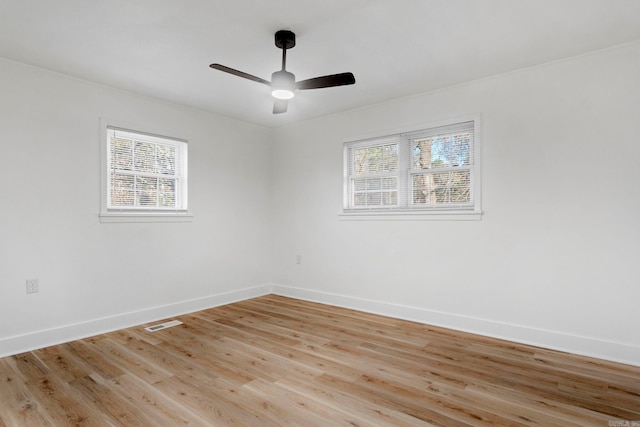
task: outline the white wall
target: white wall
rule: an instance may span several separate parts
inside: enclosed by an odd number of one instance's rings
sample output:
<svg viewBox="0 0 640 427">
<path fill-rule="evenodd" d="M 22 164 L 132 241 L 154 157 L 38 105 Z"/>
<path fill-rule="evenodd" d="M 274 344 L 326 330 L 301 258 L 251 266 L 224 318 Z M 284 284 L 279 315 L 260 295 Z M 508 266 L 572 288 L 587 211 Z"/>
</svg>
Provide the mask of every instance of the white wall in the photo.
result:
<svg viewBox="0 0 640 427">
<path fill-rule="evenodd" d="M 640 43 L 580 57 L 290 126 L 277 130 L 274 156 L 275 282 L 280 293 L 359 308 L 640 365 L 640 335 L 638 263 L 640 259 L 640 146 L 638 142 L 640 110 Z M 340 221 L 337 215 L 342 203 L 342 140 L 392 131 L 475 113 L 482 115 L 483 220 L 479 221 Z M 302 254 L 302 264 L 296 265 L 296 254 Z"/>
<path fill-rule="evenodd" d="M 640 258 L 638 118 L 640 114 L 640 43 L 289 126 L 275 131 L 93 84 L 0 59 L 0 146 L 2 157 L 0 212 L 0 356 L 274 291 L 278 293 L 347 306 L 640 365 L 637 264 Z M 342 201 L 342 140 L 386 132 L 477 113 L 482 115 L 484 218 L 480 221 L 338 221 Z M 190 223 L 156 224 L 107 224 L 99 222 L 99 117 L 157 127 L 190 141 L 190 204 L 196 218 Z M 40 293 L 26 296 L 24 280 L 40 278 Z M 296 265 L 296 254 L 302 254 L 302 264 Z"/>
<path fill-rule="evenodd" d="M 0 239 L 0 356 L 125 326 L 266 292 L 271 274 L 270 157 L 271 133 L 268 129 L 90 83 L 5 60 L 0 60 L 0 146 L 1 150 Z M 148 127 L 189 140 L 190 205 L 195 217 L 191 223 L 117 224 L 99 222 L 100 186 L 99 119 L 103 117 Z M 25 291 L 25 279 L 39 278 L 40 292 L 28 296 Z"/>
</svg>

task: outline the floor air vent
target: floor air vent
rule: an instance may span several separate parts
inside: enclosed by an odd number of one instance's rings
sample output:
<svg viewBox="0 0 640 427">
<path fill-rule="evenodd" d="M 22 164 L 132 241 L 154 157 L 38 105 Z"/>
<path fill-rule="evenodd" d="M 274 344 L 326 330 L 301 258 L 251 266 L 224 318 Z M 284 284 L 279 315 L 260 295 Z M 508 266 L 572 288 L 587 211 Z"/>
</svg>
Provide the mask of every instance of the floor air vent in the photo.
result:
<svg viewBox="0 0 640 427">
<path fill-rule="evenodd" d="M 160 324 L 147 327 L 144 329 L 150 332 L 154 332 L 163 329 L 182 324 L 183 322 L 177 320 L 174 320 Z"/>
</svg>

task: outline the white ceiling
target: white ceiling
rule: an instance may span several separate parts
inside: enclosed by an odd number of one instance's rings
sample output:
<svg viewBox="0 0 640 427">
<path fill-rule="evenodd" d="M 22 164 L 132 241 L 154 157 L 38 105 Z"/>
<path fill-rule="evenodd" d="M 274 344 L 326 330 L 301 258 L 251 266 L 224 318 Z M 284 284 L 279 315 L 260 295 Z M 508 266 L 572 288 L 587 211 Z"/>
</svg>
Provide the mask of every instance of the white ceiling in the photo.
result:
<svg viewBox="0 0 640 427">
<path fill-rule="evenodd" d="M 233 0 L 0 0 L 0 53 L 2 57 L 92 81 L 215 112 L 266 126 L 277 126 L 363 106 L 576 55 L 640 39 L 640 0 Z M 220 63 L 266 79 L 280 67 L 281 51 L 273 43 L 273 33 L 279 29 L 289 29 L 297 33 L 297 46 L 287 54 L 287 67 L 299 80 L 327 74 L 354 72 L 356 85 L 299 92 L 285 114 L 273 115 L 269 87 L 208 68 L 209 63 Z"/>
</svg>

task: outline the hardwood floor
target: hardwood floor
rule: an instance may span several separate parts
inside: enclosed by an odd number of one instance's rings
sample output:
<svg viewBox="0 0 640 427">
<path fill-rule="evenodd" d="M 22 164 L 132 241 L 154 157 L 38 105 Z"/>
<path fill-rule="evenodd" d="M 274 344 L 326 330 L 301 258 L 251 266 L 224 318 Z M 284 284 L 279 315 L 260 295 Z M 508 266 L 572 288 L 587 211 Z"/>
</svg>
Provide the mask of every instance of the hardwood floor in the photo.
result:
<svg viewBox="0 0 640 427">
<path fill-rule="evenodd" d="M 349 310 L 271 295 L 178 317 L 185 324 L 154 332 L 137 327 L 0 359 L 0 426 L 177 426 L 184 425 L 207 426 L 245 425 L 250 426 L 429 426 L 535 425 L 540 426 L 640 426 L 640 368 L 557 352 Z"/>
</svg>

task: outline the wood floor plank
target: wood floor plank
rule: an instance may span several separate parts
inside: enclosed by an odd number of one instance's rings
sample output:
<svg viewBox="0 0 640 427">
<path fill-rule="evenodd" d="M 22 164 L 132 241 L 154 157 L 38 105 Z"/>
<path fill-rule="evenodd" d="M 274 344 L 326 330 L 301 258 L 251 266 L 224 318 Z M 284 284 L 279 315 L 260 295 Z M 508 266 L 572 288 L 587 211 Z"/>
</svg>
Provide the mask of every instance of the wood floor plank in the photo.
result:
<svg viewBox="0 0 640 427">
<path fill-rule="evenodd" d="M 95 413 L 100 414 L 98 419 L 106 421 L 109 420 L 115 424 L 124 426 L 141 427 L 149 425 L 150 421 L 143 412 L 136 410 L 136 406 L 118 393 L 114 393 L 112 389 L 103 383 L 102 384 L 89 376 L 85 376 L 73 380 L 69 385 L 84 397 L 86 403 L 88 401 L 87 408 L 91 408 Z"/>
<path fill-rule="evenodd" d="M 26 378 L 25 384 L 34 397 L 34 401 L 45 411 L 52 420 L 53 425 L 71 425 L 94 426 L 104 425 L 101 414 L 97 414 L 87 408 L 87 402 L 83 396 L 75 391 L 66 383 L 48 371 L 32 353 L 26 353 L 17 356 L 14 360 L 16 361 L 16 367 Z"/>
<path fill-rule="evenodd" d="M 143 325 L 0 359 L 0 427 L 47 426 L 371 426 L 600 426 L 640 424 L 640 368 L 372 314 L 273 295 L 265 296 L 176 317 L 183 324 L 154 332 L 146 332 Z"/>
<path fill-rule="evenodd" d="M 525 408 L 525 410 L 532 410 L 541 413 L 545 416 L 556 420 L 556 422 L 550 422 L 546 425 L 576 425 L 580 426 L 591 425 L 608 425 L 608 421 L 613 420 L 610 416 L 586 409 L 554 401 L 542 399 L 538 396 L 519 392 L 488 384 L 472 384 L 465 389 L 472 396 L 475 394 L 488 396 L 493 399 L 506 402 L 509 404 Z"/>
<path fill-rule="evenodd" d="M 236 383 L 227 383 L 224 379 L 213 383 L 209 382 L 205 383 L 200 382 L 195 384 L 175 376 L 161 381 L 155 384 L 156 388 L 172 396 L 195 412 L 204 419 L 210 420 L 211 425 L 248 426 L 262 426 L 279 425 L 272 418 L 271 411 L 268 410 L 270 404 L 260 396 L 253 394 L 241 394 Z"/>
<path fill-rule="evenodd" d="M 148 425 L 157 426 L 167 425 L 176 426 L 204 426 L 210 424 L 208 420 L 199 416 L 177 401 L 169 395 L 162 392 L 152 384 L 150 384 L 131 374 L 124 374 L 117 378 L 107 380 L 107 384 L 111 387 L 114 392 L 119 394 L 137 407 L 137 411 L 145 414 L 147 418 L 152 422 Z"/>
<path fill-rule="evenodd" d="M 9 362 L 10 358 L 0 359 L 0 403 L 0 421 L 2 421 L 2 425 L 8 425 L 19 426 L 23 425 L 36 426 L 48 426 L 53 424 L 53 421 L 37 402 L 29 388 L 25 377 L 21 375 L 13 369 Z"/>
<path fill-rule="evenodd" d="M 315 382 L 301 381 L 289 378 L 289 379 L 278 381 L 279 386 L 309 397 L 322 403 L 338 411 L 345 411 L 352 414 L 359 419 L 363 419 L 366 425 L 397 427 L 424 426 L 432 426 L 435 424 L 424 422 L 403 412 L 388 408 L 371 405 L 366 399 L 360 399 L 348 393 L 333 389 L 321 386 Z"/>
<path fill-rule="evenodd" d="M 310 398 L 305 395 L 280 386 L 280 383 L 273 383 L 259 379 L 247 384 L 244 387 L 269 401 L 274 405 L 281 407 L 280 420 L 288 418 L 292 424 L 299 425 L 305 425 L 322 427 L 327 425 L 336 426 L 354 426 L 365 425 L 365 422 L 355 415 L 347 413 L 341 410 L 334 409 L 317 400 Z"/>
<path fill-rule="evenodd" d="M 416 403 L 412 401 L 403 401 L 388 391 L 376 389 L 374 386 L 368 387 L 366 383 L 349 382 L 329 375 L 323 375 L 316 379 L 316 382 L 329 389 L 341 391 L 368 403 L 374 407 L 382 407 L 387 408 L 404 413 L 416 419 L 421 423 L 423 422 L 440 426 L 464 427 L 473 425 L 459 420 L 447 413 L 442 407 L 434 406 L 429 406 L 426 402 Z"/>
<path fill-rule="evenodd" d="M 96 350 L 92 340 L 87 340 L 75 341 L 61 345 L 68 350 L 70 357 L 73 357 L 75 363 L 79 363 L 85 366 L 88 372 L 95 373 L 106 379 L 117 377 L 123 374 L 125 372 L 109 359 L 104 358 L 102 354 Z"/>
</svg>

